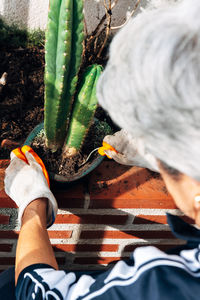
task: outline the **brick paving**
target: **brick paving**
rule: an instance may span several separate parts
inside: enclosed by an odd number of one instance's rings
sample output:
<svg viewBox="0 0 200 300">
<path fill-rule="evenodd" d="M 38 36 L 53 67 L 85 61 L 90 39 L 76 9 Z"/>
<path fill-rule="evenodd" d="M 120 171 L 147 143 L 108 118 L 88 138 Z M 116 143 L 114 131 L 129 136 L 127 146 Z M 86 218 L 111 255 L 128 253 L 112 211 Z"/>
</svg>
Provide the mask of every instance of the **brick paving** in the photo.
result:
<svg viewBox="0 0 200 300">
<path fill-rule="evenodd" d="M 136 247 L 140 246 L 149 245 L 156 246 L 162 250 L 165 250 L 183 243 L 173 236 L 167 224 L 165 212 L 170 212 L 177 215 L 181 215 L 181 212 L 177 209 L 162 180 L 158 175 L 145 169 L 134 167 L 123 166 L 118 164 L 113 161 L 105 161 L 86 178 L 79 182 L 70 185 L 52 185 L 52 190 L 58 202 L 59 210 L 56 220 L 52 227 L 48 230 L 51 241 L 60 267 L 72 270 L 91 269 L 100 269 L 108 264 L 121 258 L 128 258 L 130 254 Z M 0 160 L 0 271 L 14 264 L 15 258 L 16 245 L 19 229 L 17 222 L 17 208 L 13 201 L 5 194 L 3 184 L 4 171 L 9 162 L 8 160 Z M 191 223 L 193 222 L 185 217 L 183 217 Z"/>
</svg>

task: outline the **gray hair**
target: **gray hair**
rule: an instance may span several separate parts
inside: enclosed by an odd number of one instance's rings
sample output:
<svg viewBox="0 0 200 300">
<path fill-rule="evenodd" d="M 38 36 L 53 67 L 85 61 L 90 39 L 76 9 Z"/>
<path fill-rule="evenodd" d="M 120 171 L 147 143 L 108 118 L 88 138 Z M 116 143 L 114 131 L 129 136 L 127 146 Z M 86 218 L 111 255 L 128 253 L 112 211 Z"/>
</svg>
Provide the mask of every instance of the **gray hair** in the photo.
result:
<svg viewBox="0 0 200 300">
<path fill-rule="evenodd" d="M 142 139 L 148 152 L 171 167 L 200 181 L 200 16 L 200 0 L 184 0 L 171 3 L 164 6 L 148 9 L 142 12 L 134 18 L 116 34 L 111 44 L 109 61 L 98 83 L 97 94 L 100 105 L 106 110 L 116 124 L 128 131 L 131 135 Z"/>
</svg>

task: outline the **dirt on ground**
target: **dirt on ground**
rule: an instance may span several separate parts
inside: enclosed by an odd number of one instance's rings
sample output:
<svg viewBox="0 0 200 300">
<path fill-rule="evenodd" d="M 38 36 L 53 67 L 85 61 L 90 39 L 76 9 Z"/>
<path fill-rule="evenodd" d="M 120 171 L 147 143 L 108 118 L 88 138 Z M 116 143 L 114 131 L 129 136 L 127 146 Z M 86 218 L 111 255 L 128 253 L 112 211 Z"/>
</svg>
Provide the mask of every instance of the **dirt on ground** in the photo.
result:
<svg viewBox="0 0 200 300">
<path fill-rule="evenodd" d="M 4 139 L 10 139 L 19 143 L 23 143 L 30 131 L 39 123 L 43 120 L 44 108 L 44 48 L 33 48 L 23 49 L 23 48 L 0 51 L 0 79 L 4 73 L 7 72 L 7 77 L 5 81 L 5 85 L 0 85 L 0 145 Z M 0 158 L 9 158 L 10 149 L 0 148 Z"/>
<path fill-rule="evenodd" d="M 4 85 L 0 84 L 0 145 L 4 145 L 0 149 L 0 158 L 9 158 L 10 151 L 17 146 L 23 144 L 28 135 L 36 125 L 42 122 L 44 118 L 44 48 L 34 47 L 23 49 L 23 48 L 4 50 L 0 52 L 0 78 L 6 73 Z M 34 149 L 42 159 L 49 170 L 57 174 L 70 176 L 74 173 L 82 172 L 84 170 L 80 166 L 85 160 L 90 152 L 96 147 L 100 146 L 104 135 L 104 132 L 98 133 L 93 125 L 88 133 L 88 137 L 80 153 L 72 159 L 63 161 L 61 157 L 61 149 L 54 153 L 46 148 L 44 142 L 37 142 L 33 145 Z M 95 115 L 101 122 L 106 119 L 110 126 L 114 126 L 109 118 L 99 106 Z M 94 159 L 98 156 L 97 151 L 90 159 Z M 83 168 L 87 168 L 86 164 Z M 11 145 L 9 144 L 11 140 Z"/>
</svg>

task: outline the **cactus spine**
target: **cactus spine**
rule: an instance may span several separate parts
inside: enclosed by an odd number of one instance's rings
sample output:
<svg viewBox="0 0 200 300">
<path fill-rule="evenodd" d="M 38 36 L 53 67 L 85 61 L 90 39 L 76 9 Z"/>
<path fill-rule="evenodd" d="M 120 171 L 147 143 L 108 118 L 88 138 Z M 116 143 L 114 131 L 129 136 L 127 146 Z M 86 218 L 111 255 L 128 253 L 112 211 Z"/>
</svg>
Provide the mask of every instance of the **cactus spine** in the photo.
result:
<svg viewBox="0 0 200 300">
<path fill-rule="evenodd" d="M 70 114 L 73 96 L 75 92 L 78 78 L 78 74 L 82 58 L 84 33 L 83 0 L 50 0 L 50 8 L 48 16 L 48 21 L 46 37 L 45 52 L 45 112 L 44 123 L 47 142 L 47 146 L 54 151 L 63 146 L 66 134 L 66 129 Z"/>
<path fill-rule="evenodd" d="M 68 135 L 66 141 L 66 145 L 64 149 L 64 153 L 65 157 L 70 157 L 76 154 L 80 149 L 83 143 L 85 137 L 87 133 L 95 112 L 97 105 L 96 89 L 96 85 L 102 71 L 102 67 L 96 64 L 87 68 L 85 72 L 81 81 L 79 90 L 75 99 L 73 112 L 68 131 Z"/>
</svg>

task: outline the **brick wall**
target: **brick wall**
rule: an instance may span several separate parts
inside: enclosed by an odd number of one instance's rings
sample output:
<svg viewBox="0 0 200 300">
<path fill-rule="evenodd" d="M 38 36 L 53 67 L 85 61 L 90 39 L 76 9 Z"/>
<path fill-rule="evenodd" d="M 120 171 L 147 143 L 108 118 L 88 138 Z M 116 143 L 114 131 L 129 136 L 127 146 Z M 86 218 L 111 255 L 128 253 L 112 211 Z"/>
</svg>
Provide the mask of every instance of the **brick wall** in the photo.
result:
<svg viewBox="0 0 200 300">
<path fill-rule="evenodd" d="M 164 250 L 182 243 L 182 241 L 175 239 L 166 223 L 165 211 L 170 212 L 174 214 L 181 215 L 167 191 L 161 178 L 156 174 L 141 168 L 123 166 L 118 164 L 113 161 L 104 161 L 91 175 L 82 181 L 71 186 L 52 186 L 52 189 L 58 201 L 59 207 L 59 211 L 55 223 L 48 231 L 59 264 L 61 268 L 67 268 L 72 270 L 91 269 L 100 269 L 115 260 L 129 257 L 130 253 L 138 246 L 149 245 L 155 245 L 161 249 Z M 4 169 L 8 164 L 8 160 L 2 160 L 0 163 L 0 271 L 14 264 L 15 258 L 16 245 L 19 229 L 16 223 L 17 213 L 17 209 L 13 201 L 7 197 L 3 189 L 3 183 Z"/>
</svg>

